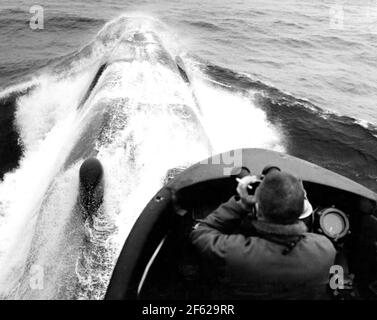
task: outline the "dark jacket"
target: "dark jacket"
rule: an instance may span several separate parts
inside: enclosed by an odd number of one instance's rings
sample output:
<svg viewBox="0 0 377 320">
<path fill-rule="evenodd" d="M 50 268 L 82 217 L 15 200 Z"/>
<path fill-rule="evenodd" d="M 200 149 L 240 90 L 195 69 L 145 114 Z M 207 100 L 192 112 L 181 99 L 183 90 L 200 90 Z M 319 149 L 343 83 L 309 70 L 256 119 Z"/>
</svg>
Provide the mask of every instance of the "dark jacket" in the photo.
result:
<svg viewBox="0 0 377 320">
<path fill-rule="evenodd" d="M 278 225 L 254 220 L 253 225 L 257 233 L 253 236 L 234 233 L 239 227 L 244 217 L 248 214 L 233 197 L 229 201 L 223 204 L 216 210 L 195 226 L 191 234 L 192 243 L 197 248 L 204 258 L 204 262 L 210 264 L 218 282 L 214 290 L 212 298 L 261 299 L 322 299 L 327 298 L 326 290 L 330 275 L 329 271 L 335 260 L 336 251 L 331 241 L 324 236 L 307 232 L 305 224 L 301 222 L 291 225 Z"/>
</svg>

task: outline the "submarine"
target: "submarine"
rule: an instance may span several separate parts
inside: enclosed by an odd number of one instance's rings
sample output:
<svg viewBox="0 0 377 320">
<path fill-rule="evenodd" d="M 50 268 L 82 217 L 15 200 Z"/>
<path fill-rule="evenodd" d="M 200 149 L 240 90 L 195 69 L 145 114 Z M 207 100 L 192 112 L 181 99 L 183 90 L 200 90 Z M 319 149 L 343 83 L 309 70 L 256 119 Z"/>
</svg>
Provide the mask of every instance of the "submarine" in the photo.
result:
<svg viewBox="0 0 377 320">
<path fill-rule="evenodd" d="M 355 299 L 377 299 L 377 193 L 341 175 L 309 162 L 283 153 L 262 149 L 249 148 L 229 151 L 238 154 L 242 161 L 232 168 L 228 163 L 229 153 L 219 154 L 199 162 L 184 170 L 171 172 L 164 186 L 159 190 L 142 211 L 127 238 L 119 256 L 106 292 L 105 299 L 112 300 L 142 300 L 147 299 L 168 300 L 211 299 L 207 292 L 216 285 L 209 277 L 210 270 L 205 266 L 190 242 L 189 235 L 197 220 L 205 217 L 236 193 L 237 179 L 250 173 L 259 174 L 267 164 L 278 167 L 282 170 L 295 175 L 301 179 L 313 209 L 312 213 L 306 222 L 310 232 L 323 234 L 332 241 L 337 251 L 336 265 L 341 267 L 344 273 L 341 286 L 333 290 L 329 287 L 329 298 L 342 300 Z M 83 164 L 84 179 L 83 184 L 90 180 L 91 188 L 99 186 L 101 179 L 87 179 L 93 172 L 96 178 L 102 177 L 102 170 L 98 161 L 92 160 Z"/>
</svg>

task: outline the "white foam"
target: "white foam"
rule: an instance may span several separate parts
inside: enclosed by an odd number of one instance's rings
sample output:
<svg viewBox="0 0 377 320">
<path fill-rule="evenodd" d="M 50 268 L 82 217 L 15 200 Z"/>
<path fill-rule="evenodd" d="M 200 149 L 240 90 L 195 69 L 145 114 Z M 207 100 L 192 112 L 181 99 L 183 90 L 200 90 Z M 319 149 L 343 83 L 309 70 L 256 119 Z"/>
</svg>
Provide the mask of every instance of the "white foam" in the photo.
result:
<svg viewBox="0 0 377 320">
<path fill-rule="evenodd" d="M 271 125 L 267 120 L 264 111 L 256 107 L 253 101 L 253 91 L 247 95 L 211 85 L 211 82 L 206 81 L 206 77 L 197 71 L 192 80 L 195 95 L 198 99 L 203 114 L 204 124 L 211 141 L 217 153 L 239 148 L 264 148 L 284 152 L 284 148 L 279 130 Z"/>
<path fill-rule="evenodd" d="M 44 75 L 39 78 L 39 85 L 28 95 L 21 97 L 18 101 L 16 115 L 16 125 L 18 126 L 21 140 L 26 150 L 35 149 L 39 143 L 45 139 L 49 133 L 59 122 L 63 120 L 76 109 L 87 86 L 88 87 L 94 71 L 90 70 L 77 76 L 63 79 L 58 79 L 51 75 Z"/>
<path fill-rule="evenodd" d="M 25 91 L 25 90 L 38 84 L 38 82 L 36 78 L 34 78 L 26 82 L 21 83 L 16 85 L 10 86 L 4 89 L 0 92 L 0 99 L 6 98 L 7 97 L 11 94 L 16 92 L 20 92 Z"/>
<path fill-rule="evenodd" d="M 40 147 L 26 153 L 20 164 L 20 168 L 13 173 L 7 174 L 0 186 L 1 211 L 4 216 L 1 221 L 0 244 L 0 267 L 1 271 L 0 278 L 0 286 L 1 290 L 6 290 L 7 286 L 4 282 L 13 284 L 10 280 L 22 275 L 33 235 L 36 222 L 39 214 L 39 210 L 45 194 L 53 178 L 57 173 L 61 165 L 62 153 L 66 152 L 64 147 L 62 147 L 69 137 L 73 115 L 71 115 L 68 119 L 54 128 Z"/>
<path fill-rule="evenodd" d="M 19 129 L 21 142 L 24 147 L 24 154 L 20 161 L 19 168 L 6 174 L 0 186 L 0 244 L 0 296 L 6 296 L 15 287 L 18 280 L 23 275 L 28 257 L 32 240 L 35 235 L 35 229 L 37 221 L 43 211 L 41 206 L 46 196 L 51 196 L 51 192 L 47 193 L 76 140 L 82 123 L 83 116 L 77 113 L 76 109 L 81 97 L 88 87 L 89 73 L 93 74 L 93 70 L 76 78 L 72 77 L 60 80 L 48 74 L 41 76 L 38 80 L 38 86 L 29 94 L 20 98 L 18 102 L 16 114 L 16 123 Z"/>
</svg>

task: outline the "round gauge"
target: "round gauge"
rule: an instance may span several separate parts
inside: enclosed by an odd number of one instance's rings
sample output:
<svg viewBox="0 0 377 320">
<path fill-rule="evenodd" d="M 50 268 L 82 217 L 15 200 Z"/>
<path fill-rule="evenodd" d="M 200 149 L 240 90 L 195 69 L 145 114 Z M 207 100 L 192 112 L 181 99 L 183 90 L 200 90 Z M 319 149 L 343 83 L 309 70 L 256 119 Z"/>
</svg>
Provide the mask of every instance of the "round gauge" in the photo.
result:
<svg viewBox="0 0 377 320">
<path fill-rule="evenodd" d="M 329 213 L 324 217 L 323 222 L 323 226 L 324 228 L 330 235 L 335 236 L 341 234 L 344 229 L 344 221 L 342 217 L 337 214 L 331 213 Z"/>
<path fill-rule="evenodd" d="M 349 221 L 347 216 L 341 211 L 335 208 L 327 208 L 319 212 L 320 216 L 320 226 L 324 234 L 333 239 L 337 239 L 341 238 L 346 235 L 349 229 Z"/>
</svg>

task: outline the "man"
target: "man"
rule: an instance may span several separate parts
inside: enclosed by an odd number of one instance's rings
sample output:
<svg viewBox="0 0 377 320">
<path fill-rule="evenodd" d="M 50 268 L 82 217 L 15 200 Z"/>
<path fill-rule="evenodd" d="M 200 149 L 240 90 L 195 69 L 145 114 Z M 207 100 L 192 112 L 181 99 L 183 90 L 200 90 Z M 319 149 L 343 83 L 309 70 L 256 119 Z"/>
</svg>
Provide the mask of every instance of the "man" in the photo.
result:
<svg viewBox="0 0 377 320">
<path fill-rule="evenodd" d="M 265 175 L 254 195 L 248 195 L 247 186 L 256 182 L 257 178 L 253 176 L 247 176 L 240 180 L 237 190 L 239 197 L 233 197 L 196 225 L 191 234 L 192 243 L 202 255 L 204 260 L 212 269 L 217 280 L 217 284 L 213 291 L 212 298 L 243 299 L 322 299 L 327 297 L 326 293 L 330 268 L 334 263 L 336 251 L 331 241 L 324 236 L 307 232 L 306 226 L 299 218 L 303 211 L 304 205 L 305 192 L 301 181 L 287 173 L 275 170 Z M 252 223 L 256 233 L 253 237 L 235 233 L 242 221 L 250 212 L 255 207 L 255 218 Z"/>
</svg>

